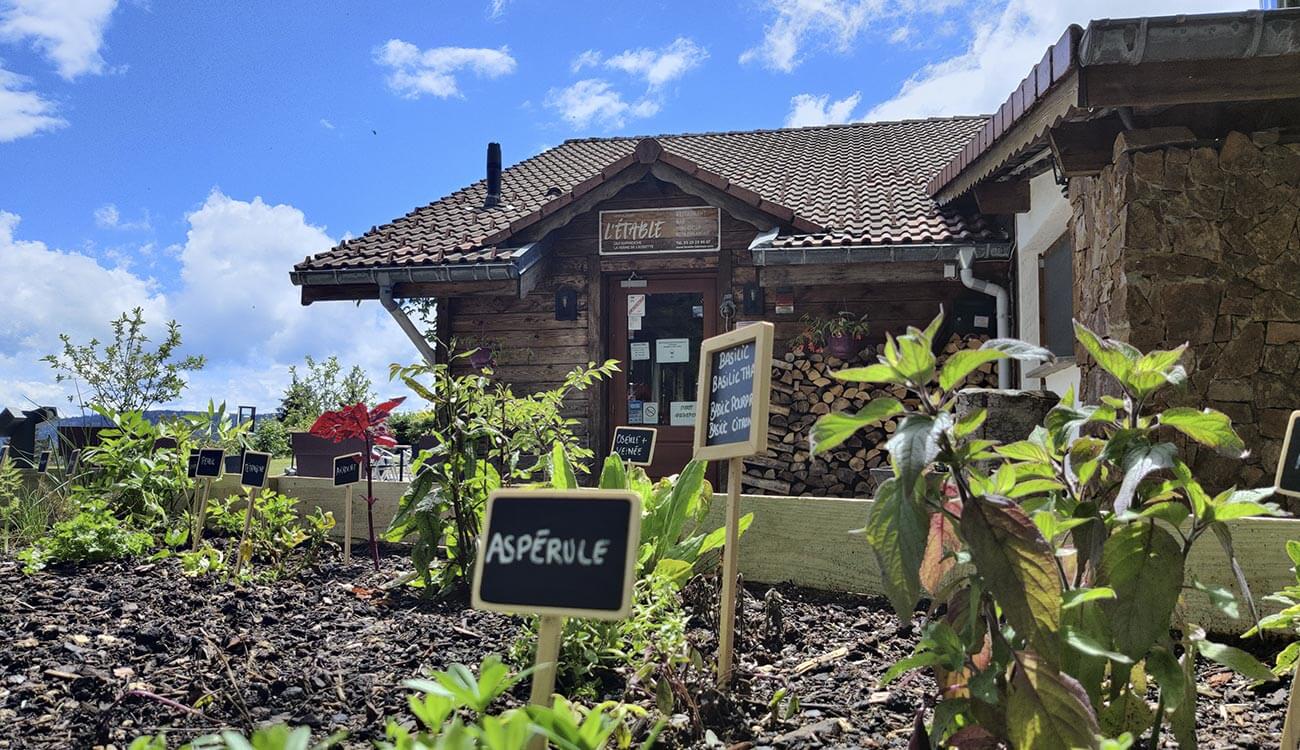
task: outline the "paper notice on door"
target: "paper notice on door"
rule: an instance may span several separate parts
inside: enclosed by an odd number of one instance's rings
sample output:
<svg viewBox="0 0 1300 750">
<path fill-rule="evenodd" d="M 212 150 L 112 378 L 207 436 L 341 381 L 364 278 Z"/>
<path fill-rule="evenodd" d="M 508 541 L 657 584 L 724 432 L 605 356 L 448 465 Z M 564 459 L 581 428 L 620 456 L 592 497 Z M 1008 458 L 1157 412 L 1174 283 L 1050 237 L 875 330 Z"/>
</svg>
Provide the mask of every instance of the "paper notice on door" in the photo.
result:
<svg viewBox="0 0 1300 750">
<path fill-rule="evenodd" d="M 649 342 L 630 342 L 630 356 L 632 361 L 650 360 L 650 346 Z"/>
<path fill-rule="evenodd" d="M 628 400 L 628 424 L 641 424 L 643 419 L 645 402 L 637 400 Z"/>
<path fill-rule="evenodd" d="M 644 316 L 646 311 L 646 294 L 630 294 L 627 296 L 628 308 L 628 313 L 629 317 L 634 316 Z"/>
<path fill-rule="evenodd" d="M 658 364 L 671 363 L 688 363 L 690 351 L 689 339 L 681 338 L 679 339 L 656 339 L 656 360 Z"/>
<path fill-rule="evenodd" d="M 659 405 L 657 402 L 647 401 L 643 402 L 642 415 L 642 424 L 658 424 L 659 420 Z"/>
<path fill-rule="evenodd" d="M 670 403 L 670 426 L 690 427 L 694 425 L 696 416 L 696 401 L 674 401 Z"/>
<path fill-rule="evenodd" d="M 628 331 L 638 331 L 642 329 L 642 316 L 638 315 L 634 316 L 629 314 L 628 321 Z"/>
</svg>

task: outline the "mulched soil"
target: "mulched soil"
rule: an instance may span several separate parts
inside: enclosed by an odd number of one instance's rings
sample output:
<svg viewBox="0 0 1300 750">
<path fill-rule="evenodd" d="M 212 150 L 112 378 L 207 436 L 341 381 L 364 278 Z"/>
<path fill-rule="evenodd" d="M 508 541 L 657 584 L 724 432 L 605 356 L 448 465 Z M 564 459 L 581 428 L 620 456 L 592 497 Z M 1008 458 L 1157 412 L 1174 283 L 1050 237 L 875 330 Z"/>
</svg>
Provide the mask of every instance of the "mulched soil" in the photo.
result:
<svg viewBox="0 0 1300 750">
<path fill-rule="evenodd" d="M 455 662 L 475 664 L 488 652 L 505 652 L 519 629 L 515 618 L 422 600 L 410 589 L 385 590 L 384 585 L 405 571 L 410 561 L 394 554 L 379 574 L 360 558 L 346 571 L 335 560 L 276 583 L 235 587 L 214 578 L 185 578 L 173 559 L 152 563 L 110 563 L 24 575 L 15 561 L 0 561 L 0 749 L 124 747 L 132 737 L 165 729 L 174 742 L 228 726 L 245 727 L 276 721 L 311 725 L 324 733 L 347 728 L 351 747 L 366 747 L 383 733 L 383 716 L 406 716 L 404 680 Z M 685 674 L 676 685 L 678 698 L 663 745 L 700 747 L 833 747 L 906 748 L 916 711 L 934 688 L 929 678 L 916 673 L 882 689 L 878 679 L 890 665 L 910 652 L 914 641 L 881 599 L 749 586 L 740 609 L 736 689 L 725 695 L 712 689 L 702 673 Z M 1198 714 L 1202 748 L 1277 748 L 1287 695 L 1285 682 L 1253 690 L 1245 680 L 1213 665 L 1200 665 L 1203 693 Z M 714 592 L 705 580 L 686 590 L 693 643 L 708 660 L 714 655 Z M 781 688 L 798 700 L 798 711 L 790 718 L 772 715 L 768 703 Z M 512 700 L 526 699 L 526 685 L 519 685 Z"/>
</svg>

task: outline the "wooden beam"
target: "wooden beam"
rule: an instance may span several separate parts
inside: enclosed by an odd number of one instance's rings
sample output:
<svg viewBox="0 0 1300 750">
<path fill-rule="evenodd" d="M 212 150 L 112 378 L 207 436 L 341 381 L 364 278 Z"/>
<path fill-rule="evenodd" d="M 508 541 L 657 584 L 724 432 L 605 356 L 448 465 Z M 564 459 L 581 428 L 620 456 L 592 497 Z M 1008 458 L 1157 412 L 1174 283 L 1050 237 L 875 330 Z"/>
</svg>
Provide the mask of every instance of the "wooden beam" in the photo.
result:
<svg viewBox="0 0 1300 750">
<path fill-rule="evenodd" d="M 984 214 L 999 215 L 1022 213 L 1030 211 L 1030 185 L 1028 180 L 1013 180 L 1011 181 L 981 183 L 974 188 L 974 195 L 979 211 Z"/>
<path fill-rule="evenodd" d="M 832 285 L 859 283 L 878 283 L 920 281 L 938 281 L 943 279 L 943 263 L 939 262 L 860 263 L 763 266 L 759 268 L 759 284 L 764 287 Z"/>
<path fill-rule="evenodd" d="M 1084 68 L 1080 88 L 1080 104 L 1087 107 L 1154 106 L 1210 102 L 1280 100 L 1300 98 L 1300 63 L 1294 54 L 1240 59 L 1219 59 L 1088 66 Z"/>
<path fill-rule="evenodd" d="M 1105 118 L 1099 120 L 1076 122 L 1062 122 L 1051 129 L 1048 134 L 1051 148 L 1058 165 L 1065 177 L 1089 176 L 1098 174 L 1112 162 L 1115 138 L 1125 129 L 1119 118 Z"/>
<path fill-rule="evenodd" d="M 413 283 L 395 283 L 394 294 L 399 299 L 476 295 L 497 296 L 516 296 L 518 291 L 518 279 L 504 279 L 492 281 L 476 281 Z M 371 284 L 344 284 L 340 285 L 310 285 L 302 287 L 301 300 L 304 305 L 322 301 L 348 301 L 378 299 L 378 286 Z"/>
<path fill-rule="evenodd" d="M 599 203 L 615 195 L 629 185 L 641 180 L 649 171 L 648 166 L 636 164 L 624 169 L 553 213 L 522 229 L 513 239 L 525 237 L 536 240 L 542 239 L 551 231 L 567 224 L 575 218 L 591 210 Z"/>
<path fill-rule="evenodd" d="M 775 217 L 725 192 L 716 189 L 662 162 L 656 162 L 650 166 L 651 173 L 658 179 L 675 185 L 684 192 L 701 198 L 713 205 L 718 206 L 734 217 L 764 231 L 780 226 L 780 221 Z"/>
</svg>

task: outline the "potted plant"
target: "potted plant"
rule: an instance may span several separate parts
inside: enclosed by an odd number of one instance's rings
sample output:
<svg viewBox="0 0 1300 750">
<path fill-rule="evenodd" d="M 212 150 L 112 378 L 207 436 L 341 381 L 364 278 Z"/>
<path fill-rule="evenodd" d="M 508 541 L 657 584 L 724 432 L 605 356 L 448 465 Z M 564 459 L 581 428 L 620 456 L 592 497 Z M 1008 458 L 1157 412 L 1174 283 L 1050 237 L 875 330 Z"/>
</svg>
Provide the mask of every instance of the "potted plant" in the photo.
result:
<svg viewBox="0 0 1300 750">
<path fill-rule="evenodd" d="M 825 330 L 826 352 L 840 359 L 848 359 L 861 352 L 869 327 L 866 313 L 858 316 L 846 311 L 841 311 L 832 318 L 826 321 Z"/>
</svg>

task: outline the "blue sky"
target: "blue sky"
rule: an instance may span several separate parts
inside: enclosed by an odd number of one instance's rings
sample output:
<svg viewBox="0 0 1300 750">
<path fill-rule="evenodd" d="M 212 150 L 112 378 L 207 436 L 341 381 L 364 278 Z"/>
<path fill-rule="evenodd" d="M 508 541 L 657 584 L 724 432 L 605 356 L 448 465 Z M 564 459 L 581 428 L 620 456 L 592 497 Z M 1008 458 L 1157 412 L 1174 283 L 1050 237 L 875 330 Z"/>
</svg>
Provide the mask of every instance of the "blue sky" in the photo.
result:
<svg viewBox="0 0 1300 750">
<path fill-rule="evenodd" d="M 481 178 L 486 141 L 501 141 L 508 164 L 570 137 L 756 128 L 986 112 L 997 105 L 1068 24 L 1095 18 L 1255 7 L 1231 0 L 890 2 L 879 0 L 715 0 L 700 2 L 512 0 L 441 2 L 145 2 L 141 0 L 0 0 L 0 277 L 18 290 L 0 297 L 0 404 L 60 401 L 64 390 L 35 359 L 54 350 L 58 332 L 101 336 L 110 317 L 138 303 L 156 320 L 179 319 L 189 348 L 211 358 L 180 405 L 216 399 L 273 407 L 294 361 L 335 353 L 384 379 L 387 362 L 414 360 L 414 352 L 375 304 L 324 303 L 301 309 L 286 274 L 294 261 Z"/>
</svg>

